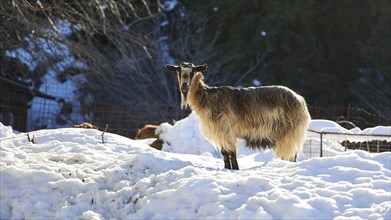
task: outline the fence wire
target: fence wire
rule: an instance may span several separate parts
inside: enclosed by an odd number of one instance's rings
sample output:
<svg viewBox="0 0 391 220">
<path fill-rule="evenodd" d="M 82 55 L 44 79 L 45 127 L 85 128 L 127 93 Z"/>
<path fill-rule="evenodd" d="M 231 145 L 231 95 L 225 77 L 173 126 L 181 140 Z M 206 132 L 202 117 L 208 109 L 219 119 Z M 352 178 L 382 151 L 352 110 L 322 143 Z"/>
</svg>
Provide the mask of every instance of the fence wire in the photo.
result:
<svg viewBox="0 0 391 220">
<path fill-rule="evenodd" d="M 89 122 L 97 126 L 102 130 L 108 125 L 108 131 L 114 133 L 122 135 L 130 138 L 134 138 L 137 132 L 138 128 L 142 128 L 146 124 L 154 124 L 158 125 L 164 122 L 172 123 L 185 117 L 191 112 L 189 110 L 184 111 L 179 108 L 179 103 L 176 105 L 170 105 L 162 103 L 146 104 L 118 104 L 93 102 L 87 106 L 83 106 L 80 101 L 59 99 L 54 96 L 51 96 L 38 91 L 31 91 L 26 86 L 6 80 L 1 80 L 0 111 L 0 121 L 4 124 L 22 132 L 27 132 L 45 128 L 49 129 L 54 128 L 68 127 L 85 122 Z M 371 152 L 391 151 L 390 146 L 390 142 L 375 139 L 362 142 L 355 142 L 343 141 L 336 139 L 330 134 L 318 134 L 320 137 L 312 137 L 307 139 L 304 145 L 304 157 L 308 158 L 322 156 L 331 156 L 346 150 L 362 149 Z M 368 110 L 369 108 L 348 105 L 347 107 L 335 107 L 309 106 L 309 110 L 313 119 L 326 119 L 339 122 L 337 121 L 349 122 L 349 124 L 340 124 L 347 128 L 352 128 L 347 126 L 356 126 L 362 128 L 373 127 L 379 125 L 390 126 L 389 122 L 384 122 L 383 117 Z M 60 93 L 65 97 L 72 97 L 74 96 L 63 91 Z M 391 110 L 385 113 L 391 116 Z M 70 94 L 74 91 L 68 91 Z"/>
<path fill-rule="evenodd" d="M 314 157 L 319 157 L 334 156 L 346 151 L 355 150 L 364 150 L 373 153 L 379 153 L 387 151 L 391 151 L 391 130 L 389 135 L 363 134 L 340 133 L 330 132 L 320 132 L 309 130 L 307 133 L 307 137 L 304 143 L 302 155 L 303 159 L 308 159 Z"/>
</svg>

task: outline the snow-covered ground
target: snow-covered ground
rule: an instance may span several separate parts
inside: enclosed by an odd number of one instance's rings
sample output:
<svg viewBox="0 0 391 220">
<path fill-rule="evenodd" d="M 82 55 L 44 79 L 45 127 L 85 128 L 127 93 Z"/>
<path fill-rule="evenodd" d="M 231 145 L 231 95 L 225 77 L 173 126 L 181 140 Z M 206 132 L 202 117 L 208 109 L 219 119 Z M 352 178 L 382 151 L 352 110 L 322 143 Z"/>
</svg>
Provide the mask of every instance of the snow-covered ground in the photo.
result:
<svg viewBox="0 0 391 220">
<path fill-rule="evenodd" d="M 115 134 L 105 133 L 105 143 L 101 143 L 101 131 L 75 128 L 65 128 L 30 132 L 30 137 L 34 136 L 34 143 L 29 142 L 25 133 L 16 134 L 11 128 L 0 124 L 0 200 L 0 219 L 44 218 L 59 219 L 69 218 L 76 219 L 107 219 L 111 218 L 128 219 L 333 219 L 391 219 L 391 153 L 370 154 L 364 151 L 357 151 L 338 152 L 335 156 L 309 159 L 302 158 L 296 163 L 274 159 L 272 151 L 260 152 L 249 151 L 239 140 L 238 162 L 241 170 L 237 171 L 223 169 L 223 161 L 216 147 L 207 142 L 199 133 L 195 116 L 191 115 L 173 125 L 162 124 L 158 130 L 165 141 L 162 151 L 158 151 L 145 144 L 151 140 L 133 140 Z"/>
</svg>

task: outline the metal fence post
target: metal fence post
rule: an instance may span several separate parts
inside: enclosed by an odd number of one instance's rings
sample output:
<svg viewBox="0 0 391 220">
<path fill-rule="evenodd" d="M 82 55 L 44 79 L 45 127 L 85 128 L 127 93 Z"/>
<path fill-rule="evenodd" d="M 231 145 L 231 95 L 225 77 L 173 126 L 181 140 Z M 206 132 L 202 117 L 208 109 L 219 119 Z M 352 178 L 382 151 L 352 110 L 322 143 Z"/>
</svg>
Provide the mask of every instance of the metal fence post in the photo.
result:
<svg viewBox="0 0 391 220">
<path fill-rule="evenodd" d="M 320 157 L 323 157 L 323 133 L 320 133 Z"/>
<path fill-rule="evenodd" d="M 381 152 L 380 151 L 380 142 L 381 141 L 377 140 L 377 153 Z"/>
</svg>

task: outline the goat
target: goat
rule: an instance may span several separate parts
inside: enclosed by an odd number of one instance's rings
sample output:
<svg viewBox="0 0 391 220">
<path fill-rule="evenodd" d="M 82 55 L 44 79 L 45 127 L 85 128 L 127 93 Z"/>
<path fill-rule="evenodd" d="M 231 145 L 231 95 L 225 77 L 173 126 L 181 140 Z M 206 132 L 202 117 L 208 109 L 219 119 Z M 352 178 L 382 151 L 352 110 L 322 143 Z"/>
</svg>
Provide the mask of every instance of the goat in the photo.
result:
<svg viewBox="0 0 391 220">
<path fill-rule="evenodd" d="M 188 106 L 200 117 L 200 125 L 201 131 L 205 137 L 219 146 L 224 159 L 224 167 L 227 169 L 239 169 L 236 157 L 236 144 L 237 138 L 241 138 L 245 140 L 248 147 L 255 149 L 265 149 L 269 148 L 274 149 L 276 157 L 290 161 L 296 161 L 297 155 L 301 153 L 306 131 L 310 120 L 310 116 L 304 98 L 286 87 L 282 86 L 272 86 L 250 87 L 240 89 L 228 86 L 210 87 L 205 84 L 202 72 L 207 69 L 207 64 L 197 66 L 191 63 L 183 62 L 178 66 L 165 64 L 165 69 L 171 72 L 176 72 L 178 78 L 179 88 L 181 95 L 181 109 L 186 108 Z"/>
<path fill-rule="evenodd" d="M 156 138 L 156 139 L 152 144 L 151 142 L 150 146 L 158 150 L 161 150 L 162 148 L 163 142 L 155 132 L 156 130 L 159 126 L 157 125 L 145 125 L 143 128 L 139 129 L 135 138 L 136 139 L 141 139 Z"/>
<path fill-rule="evenodd" d="M 81 124 L 76 124 L 75 123 L 74 128 L 78 128 L 91 129 L 98 129 L 98 127 L 88 122 L 84 122 Z"/>
<path fill-rule="evenodd" d="M 138 130 L 137 134 L 135 138 L 136 139 L 140 139 L 155 138 L 159 138 L 159 136 L 155 133 L 156 129 L 160 126 L 156 125 L 152 125 L 148 124 L 143 127 L 144 128 L 138 129 Z"/>
</svg>

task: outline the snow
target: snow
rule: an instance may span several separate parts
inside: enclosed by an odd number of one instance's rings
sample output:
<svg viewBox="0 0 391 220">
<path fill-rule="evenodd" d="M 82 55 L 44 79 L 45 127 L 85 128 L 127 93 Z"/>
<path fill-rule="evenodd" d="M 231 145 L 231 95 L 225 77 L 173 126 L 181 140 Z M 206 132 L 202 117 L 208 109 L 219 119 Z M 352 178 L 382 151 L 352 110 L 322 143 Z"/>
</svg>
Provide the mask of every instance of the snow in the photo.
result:
<svg viewBox="0 0 391 220">
<path fill-rule="evenodd" d="M 16 58 L 20 59 L 20 60 L 23 64 L 27 65 L 30 71 L 32 71 L 37 67 L 38 63 L 33 57 L 32 55 L 22 48 L 18 48 L 12 51 L 8 50 L 5 51 L 5 55 L 9 57 Z"/>
<path fill-rule="evenodd" d="M 391 135 L 391 128 L 388 126 L 376 126 L 376 127 L 364 129 L 363 131 L 357 133 L 362 134 L 367 134 L 371 135 L 369 134 L 382 135 Z"/>
<path fill-rule="evenodd" d="M 167 0 L 163 3 L 163 7 L 166 11 L 170 11 L 174 9 L 178 3 L 178 0 Z"/>
<path fill-rule="evenodd" d="M 50 95 L 58 99 L 62 99 L 71 104 L 73 110 L 71 114 L 61 116 L 67 125 L 64 126 L 69 126 L 74 122 L 82 122 L 83 118 L 81 112 L 81 103 L 75 98 L 77 95 L 77 89 L 81 84 L 85 83 L 85 78 L 81 74 L 69 77 L 62 82 L 59 81 L 57 76 L 69 68 L 76 68 L 82 71 L 88 67 L 84 61 L 77 59 L 72 55 L 68 45 L 61 43 L 65 36 L 72 34 L 72 24 L 67 20 L 56 20 L 54 23 L 56 32 L 49 29 L 42 29 L 45 33 L 46 37 L 39 37 L 36 39 L 31 35 L 24 38 L 25 43 L 28 45 L 26 49 L 22 48 L 18 48 L 11 50 L 6 50 L 5 54 L 9 57 L 17 58 L 23 63 L 27 65 L 30 71 L 35 70 L 40 65 L 45 65 L 51 58 L 55 57 L 58 61 L 47 67 L 44 74 L 40 79 L 41 83 L 38 89 L 42 93 Z M 38 97 L 34 97 L 30 104 L 30 108 L 28 112 L 28 130 L 45 127 L 50 128 L 60 127 L 65 125 L 59 125 L 56 121 L 56 115 L 59 115 L 63 104 L 56 101 Z M 80 25 L 73 25 L 73 28 L 80 29 Z M 60 41 L 53 41 L 55 39 Z M 32 88 L 36 87 L 34 84 Z"/>
<path fill-rule="evenodd" d="M 324 132 L 323 136 L 327 136 L 326 138 L 341 142 L 347 140 L 351 142 L 364 142 L 376 140 L 385 141 L 391 142 L 391 126 L 378 126 L 371 128 L 367 128 L 363 130 L 359 128 L 355 128 L 348 130 L 344 128 L 335 122 L 333 121 L 321 119 L 315 119 L 310 122 L 309 128 L 310 132 L 308 132 L 308 137 L 312 137 L 319 138 L 319 132 Z"/>
<path fill-rule="evenodd" d="M 255 79 L 252 81 L 253 86 L 261 86 L 262 84 L 259 80 Z"/>
<path fill-rule="evenodd" d="M 0 138 L 5 138 L 15 136 L 16 133 L 18 133 L 18 132 L 14 132 L 11 126 L 7 126 L 3 125 L 0 121 Z"/>
<path fill-rule="evenodd" d="M 162 149 L 163 151 L 180 153 L 185 154 L 203 155 L 207 155 L 217 157 L 220 155 L 218 148 L 210 143 L 208 140 L 203 137 L 201 133 L 198 125 L 199 121 L 195 113 L 192 113 L 186 118 L 179 121 L 175 123 L 175 126 L 173 126 L 168 123 L 164 123 L 160 125 L 156 132 L 159 136 L 164 142 Z"/>
<path fill-rule="evenodd" d="M 197 116 L 192 115 L 172 125 L 162 124 L 159 131 L 167 142 L 163 147 L 163 151 L 158 151 L 145 144 L 150 140 L 134 140 L 110 133 L 105 133 L 104 137 L 105 143 L 101 143 L 101 131 L 90 129 L 66 128 L 33 131 L 29 134 L 35 136 L 35 144 L 28 142 L 26 135 L 14 133 L 11 128 L 0 124 L 0 189 L 0 219 L 44 218 L 59 219 L 107 219 L 111 218 L 128 219 L 333 219 L 391 219 L 391 153 L 387 152 L 375 154 L 357 150 L 342 152 L 330 157 L 303 159 L 296 163 L 288 162 L 273 158 L 273 152 L 247 151 L 239 139 L 240 144 L 238 160 L 241 170 L 237 171 L 223 169 L 223 160 L 217 153 L 216 147 L 203 139 L 199 134 Z"/>
<path fill-rule="evenodd" d="M 344 128 L 340 126 L 340 125 L 333 121 L 321 119 L 313 119 L 310 124 L 309 127 L 310 130 L 312 130 L 320 132 L 329 132 L 346 133 L 351 133 L 351 132 Z"/>
</svg>

